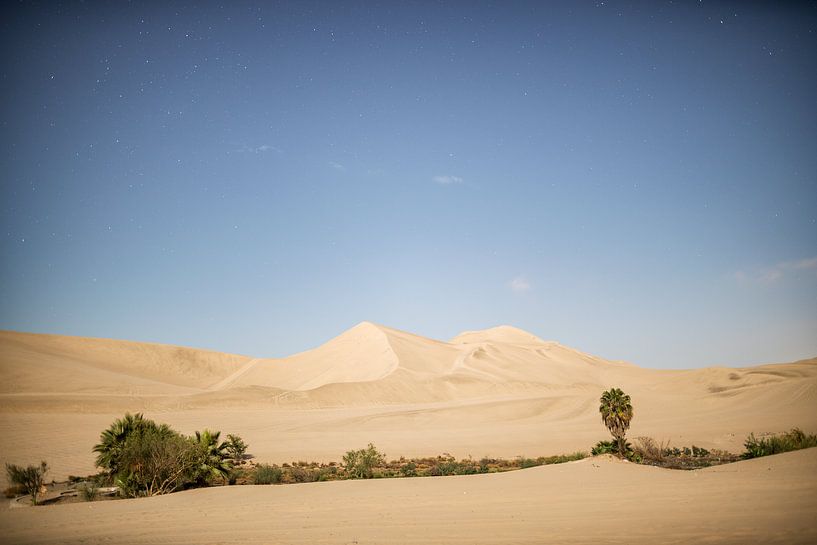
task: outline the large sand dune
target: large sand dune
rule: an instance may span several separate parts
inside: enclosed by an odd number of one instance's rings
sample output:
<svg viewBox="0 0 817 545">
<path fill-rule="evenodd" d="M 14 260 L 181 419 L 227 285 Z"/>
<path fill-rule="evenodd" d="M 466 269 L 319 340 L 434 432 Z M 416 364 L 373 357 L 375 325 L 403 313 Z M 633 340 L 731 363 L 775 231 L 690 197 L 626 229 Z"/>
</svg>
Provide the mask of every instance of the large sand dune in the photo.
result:
<svg viewBox="0 0 817 545">
<path fill-rule="evenodd" d="M 338 460 L 346 450 L 373 442 L 392 456 L 422 456 L 448 452 L 459 457 L 545 455 L 587 448 L 608 434 L 597 416 L 598 398 L 602 390 L 617 385 L 632 395 L 636 416 L 629 436 L 649 435 L 661 440 L 739 451 L 746 434 L 782 431 L 796 425 L 817 432 L 817 360 L 742 368 L 710 368 L 676 371 L 653 370 L 596 357 L 508 326 L 461 334 L 447 343 L 364 322 L 313 350 L 280 359 L 253 358 L 164 345 L 0 331 L 0 462 L 27 463 L 45 458 L 52 466 L 55 479 L 94 471 L 91 449 L 103 428 L 126 411 L 142 411 L 187 433 L 207 427 L 243 435 L 257 459 L 276 463 L 295 459 Z"/>
</svg>

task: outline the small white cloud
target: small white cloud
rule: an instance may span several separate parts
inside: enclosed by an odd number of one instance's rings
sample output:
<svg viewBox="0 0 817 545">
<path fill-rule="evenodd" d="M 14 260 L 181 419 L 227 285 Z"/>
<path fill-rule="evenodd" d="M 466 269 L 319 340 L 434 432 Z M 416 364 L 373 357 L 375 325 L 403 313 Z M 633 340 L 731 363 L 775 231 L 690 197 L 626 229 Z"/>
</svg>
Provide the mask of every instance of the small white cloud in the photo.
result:
<svg viewBox="0 0 817 545">
<path fill-rule="evenodd" d="M 260 146 L 256 147 L 254 151 L 257 153 L 271 151 L 273 151 L 277 153 L 283 153 L 283 150 L 275 146 L 274 146 L 267 144 L 263 144 Z"/>
<path fill-rule="evenodd" d="M 458 176 L 448 175 L 439 175 L 432 178 L 435 183 L 446 185 L 455 184 L 459 184 L 463 182 L 463 178 Z"/>
<path fill-rule="evenodd" d="M 508 284 L 511 290 L 515 293 L 523 293 L 529 291 L 531 287 L 530 283 L 527 280 L 524 276 L 517 276 L 511 280 Z"/>
<path fill-rule="evenodd" d="M 336 170 L 341 171 L 345 171 L 346 167 L 343 165 L 339 163 L 332 161 L 328 162 L 329 166 Z"/>
<path fill-rule="evenodd" d="M 781 262 L 769 267 L 761 268 L 750 272 L 742 271 L 738 271 L 733 274 L 736 281 L 742 284 L 771 284 L 776 283 L 785 277 L 791 275 L 805 272 L 807 274 L 817 274 L 817 257 L 813 257 L 794 261 Z"/>
</svg>

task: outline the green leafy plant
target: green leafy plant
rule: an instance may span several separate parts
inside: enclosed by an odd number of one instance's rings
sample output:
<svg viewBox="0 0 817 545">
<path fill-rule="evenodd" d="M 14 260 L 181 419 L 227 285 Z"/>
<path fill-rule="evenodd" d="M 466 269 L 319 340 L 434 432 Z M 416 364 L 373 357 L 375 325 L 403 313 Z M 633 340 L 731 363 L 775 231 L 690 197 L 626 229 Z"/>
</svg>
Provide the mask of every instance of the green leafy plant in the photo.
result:
<svg viewBox="0 0 817 545">
<path fill-rule="evenodd" d="M 616 387 L 602 393 L 600 400 L 600 405 L 599 409 L 604 423 L 617 443 L 619 457 L 625 457 L 626 453 L 625 443 L 625 435 L 633 416 L 633 410 L 630 397 L 621 390 Z"/>
<path fill-rule="evenodd" d="M 196 477 L 196 481 L 200 484 L 206 484 L 214 480 L 218 480 L 226 478 L 229 474 L 232 464 L 230 463 L 228 451 L 228 443 L 224 442 L 219 443 L 220 431 L 211 431 L 206 429 L 202 432 L 196 431 L 194 442 L 199 452 L 198 469 Z"/>
<path fill-rule="evenodd" d="M 126 413 L 124 417 L 113 422 L 110 427 L 102 432 L 99 443 L 93 447 L 93 452 L 97 453 L 96 465 L 106 470 L 112 475 L 117 474 L 120 469 L 120 461 L 123 449 L 127 440 L 132 436 L 149 432 L 154 435 L 159 435 L 167 437 L 177 434 L 170 427 L 164 424 L 160 425 L 151 420 L 147 419 L 140 413 L 133 414 Z"/>
<path fill-rule="evenodd" d="M 14 485 L 18 486 L 21 491 L 25 494 L 30 494 L 32 499 L 32 504 L 37 505 L 40 497 L 44 491 L 45 475 L 49 468 L 44 460 L 40 465 L 30 465 L 26 467 L 18 466 L 11 464 L 6 464 L 6 469 L 8 480 Z"/>
<path fill-rule="evenodd" d="M 253 483 L 259 485 L 280 484 L 282 481 L 283 472 L 279 467 L 264 464 L 256 466 L 253 476 Z"/>
<path fill-rule="evenodd" d="M 353 450 L 346 453 L 343 458 L 343 468 L 350 478 L 355 479 L 369 479 L 374 477 L 374 468 L 381 465 L 385 464 L 385 455 L 381 453 L 370 443 L 365 449 Z"/>
</svg>

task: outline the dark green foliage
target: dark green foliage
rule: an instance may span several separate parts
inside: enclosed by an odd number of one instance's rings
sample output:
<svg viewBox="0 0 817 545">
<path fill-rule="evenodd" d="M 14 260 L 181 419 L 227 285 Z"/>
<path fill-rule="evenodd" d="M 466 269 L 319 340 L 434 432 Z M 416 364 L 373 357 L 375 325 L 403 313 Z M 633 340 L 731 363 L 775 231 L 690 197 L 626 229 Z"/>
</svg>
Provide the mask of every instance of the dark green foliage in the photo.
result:
<svg viewBox="0 0 817 545">
<path fill-rule="evenodd" d="M 343 467 L 349 477 L 353 479 L 358 478 L 368 479 L 374 477 L 374 468 L 385 464 L 385 455 L 380 453 L 371 443 L 364 449 L 349 451 L 343 456 Z"/>
<path fill-rule="evenodd" d="M 219 442 L 220 432 L 207 430 L 196 432 L 192 438 L 180 434 L 165 424 L 158 424 L 138 413 L 117 420 L 101 434 L 100 441 L 93 449 L 98 454 L 97 465 L 107 470 L 107 474 L 120 490 L 120 494 L 127 497 L 148 496 L 163 494 L 191 486 L 203 486 L 225 479 L 229 474 L 231 467 L 227 451 L 228 443 Z"/>
<path fill-rule="evenodd" d="M 746 450 L 741 457 L 748 459 L 765 456 L 817 446 L 817 435 L 807 434 L 798 428 L 795 428 L 782 434 L 761 438 L 756 438 L 753 433 L 747 438 L 744 444 Z"/>
<path fill-rule="evenodd" d="M 119 472 L 120 468 L 118 463 L 120 459 L 122 450 L 126 441 L 131 435 L 149 432 L 165 436 L 170 436 L 177 433 L 165 424 L 157 425 L 153 420 L 145 419 L 140 412 L 133 415 L 127 412 L 122 419 L 115 420 L 107 430 L 103 431 L 100 437 L 100 443 L 94 446 L 93 451 L 98 453 L 96 462 L 97 466 L 106 470 L 113 475 Z"/>
<path fill-rule="evenodd" d="M 592 448 L 591 453 L 593 456 L 604 454 L 616 454 L 618 451 L 618 446 L 615 441 L 611 441 L 601 440 Z"/>
<path fill-rule="evenodd" d="M 225 442 L 219 443 L 220 432 L 214 432 L 205 429 L 203 432 L 195 431 L 195 444 L 199 451 L 199 464 L 195 481 L 200 485 L 204 485 L 216 480 L 221 480 L 227 477 L 232 466 L 228 458 L 227 448 L 228 444 Z"/>
<path fill-rule="evenodd" d="M 617 441 L 607 441 L 601 440 L 591 450 L 591 455 L 610 454 L 615 455 L 631 461 L 640 462 L 641 458 L 639 454 L 633 450 L 632 444 L 626 440 L 621 443 Z"/>
<path fill-rule="evenodd" d="M 21 491 L 25 494 L 30 494 L 32 498 L 32 504 L 37 504 L 45 483 L 44 477 L 48 470 L 46 462 L 42 461 L 40 465 L 31 465 L 26 467 L 18 466 L 11 464 L 6 464 L 6 469 L 8 480 L 14 485 L 18 486 Z"/>
<path fill-rule="evenodd" d="M 630 425 L 633 415 L 633 410 L 630 397 L 621 390 L 616 387 L 602 393 L 600 400 L 600 405 L 599 409 L 604 423 L 613 436 L 617 443 L 618 447 L 617 454 L 621 457 L 626 457 L 626 453 L 625 434 Z"/>
<path fill-rule="evenodd" d="M 283 472 L 279 467 L 264 464 L 256 466 L 253 476 L 253 483 L 259 485 L 280 484 L 282 481 Z"/>
</svg>

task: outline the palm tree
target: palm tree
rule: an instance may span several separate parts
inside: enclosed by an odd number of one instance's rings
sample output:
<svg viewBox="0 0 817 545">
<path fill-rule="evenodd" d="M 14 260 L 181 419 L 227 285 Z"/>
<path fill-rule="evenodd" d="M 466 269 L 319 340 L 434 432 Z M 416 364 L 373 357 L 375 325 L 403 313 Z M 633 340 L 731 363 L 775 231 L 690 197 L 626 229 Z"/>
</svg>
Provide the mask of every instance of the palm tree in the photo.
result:
<svg viewBox="0 0 817 545">
<path fill-rule="evenodd" d="M 112 474 L 116 474 L 120 469 L 119 462 L 122 450 L 128 437 L 135 433 L 142 433 L 148 429 L 155 430 L 161 435 L 167 437 L 174 433 L 172 429 L 165 424 L 158 425 L 150 419 L 145 419 L 142 413 L 137 413 L 133 415 L 127 412 L 122 419 L 115 420 L 108 429 L 103 431 L 100 437 L 100 443 L 93 447 L 93 452 L 99 453 L 96 460 L 96 466 L 107 470 Z"/>
<path fill-rule="evenodd" d="M 228 460 L 229 456 L 226 450 L 228 446 L 228 442 L 223 442 L 219 443 L 220 431 L 213 432 L 206 429 L 202 432 L 196 431 L 194 441 L 200 449 L 202 458 L 199 467 L 199 480 L 205 481 L 209 478 L 223 478 L 227 476 L 232 466 Z"/>
<path fill-rule="evenodd" d="M 630 397 L 621 390 L 616 387 L 602 393 L 600 400 L 601 404 L 599 409 L 604 423 L 618 444 L 619 457 L 625 456 L 625 432 L 630 426 L 630 422 L 633 416 L 633 410 Z"/>
</svg>

